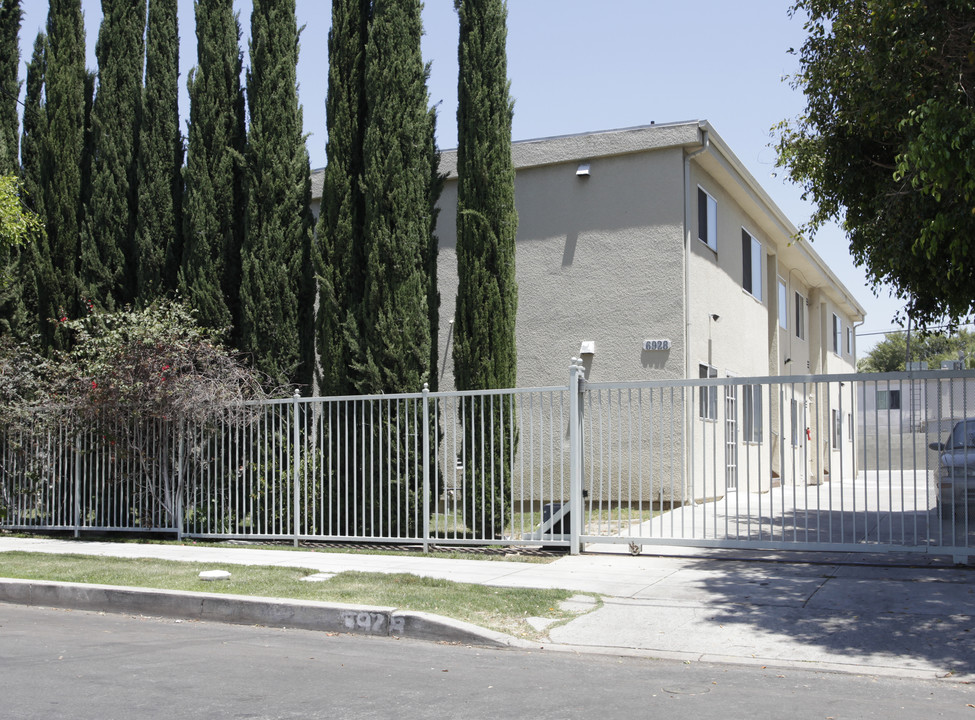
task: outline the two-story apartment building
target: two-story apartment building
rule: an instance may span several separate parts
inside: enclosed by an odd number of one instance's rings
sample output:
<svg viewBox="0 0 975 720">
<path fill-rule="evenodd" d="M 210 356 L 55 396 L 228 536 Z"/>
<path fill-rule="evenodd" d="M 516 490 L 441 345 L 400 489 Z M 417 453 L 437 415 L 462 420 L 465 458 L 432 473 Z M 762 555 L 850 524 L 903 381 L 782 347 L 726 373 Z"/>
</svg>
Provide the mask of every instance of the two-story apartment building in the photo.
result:
<svg viewBox="0 0 975 720">
<path fill-rule="evenodd" d="M 797 230 L 707 122 L 688 121 L 513 143 L 519 225 L 516 242 L 518 386 L 525 387 L 565 384 L 569 357 L 582 355 L 590 381 L 616 381 L 834 374 L 855 372 L 854 326 L 865 318 L 863 309 L 806 241 L 796 240 Z M 829 417 L 839 405 L 790 386 L 785 408 L 771 395 L 741 398 L 738 388 L 713 388 L 686 410 L 688 421 L 714 425 L 712 432 L 740 435 L 745 452 L 764 453 L 769 442 L 803 443 L 804 473 L 814 479 L 829 465 L 829 453 L 848 453 L 852 468 L 853 449 L 831 437 L 816 438 L 806 427 L 831 436 L 845 416 Z M 440 355 L 444 360 L 439 388 L 451 389 L 451 323 L 456 299 L 456 151 L 445 151 L 440 164 L 448 178 L 439 204 Z M 721 460 L 732 474 L 745 457 Z M 783 416 L 793 427 L 780 434 Z M 312 178 L 318 199 L 320 178 Z"/>
</svg>

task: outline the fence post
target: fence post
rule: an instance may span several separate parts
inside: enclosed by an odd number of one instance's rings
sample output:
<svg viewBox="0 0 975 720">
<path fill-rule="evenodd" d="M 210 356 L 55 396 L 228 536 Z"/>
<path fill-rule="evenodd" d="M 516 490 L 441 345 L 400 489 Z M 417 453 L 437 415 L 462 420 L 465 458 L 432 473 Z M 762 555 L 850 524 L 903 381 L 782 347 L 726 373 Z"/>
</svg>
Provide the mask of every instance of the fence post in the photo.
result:
<svg viewBox="0 0 975 720">
<path fill-rule="evenodd" d="M 75 440 L 74 499 L 73 507 L 74 533 L 75 538 L 80 537 L 81 497 L 82 452 L 81 445 L 81 431 L 77 432 Z"/>
<path fill-rule="evenodd" d="M 570 367 L 569 397 L 570 403 L 569 421 L 570 485 L 570 553 L 575 555 L 580 553 L 580 537 L 583 525 L 582 481 L 583 471 L 582 465 L 583 455 L 582 435 L 584 406 L 581 400 L 582 383 L 584 382 L 584 370 L 581 359 L 573 357 Z"/>
<path fill-rule="evenodd" d="M 292 480 L 293 502 L 293 522 L 294 546 L 299 547 L 300 523 L 299 519 L 300 499 L 300 484 L 299 480 L 300 462 L 299 439 L 299 407 L 300 393 L 296 388 L 293 397 L 293 410 L 292 414 L 293 432 L 293 461 Z"/>
<path fill-rule="evenodd" d="M 182 542 L 183 538 L 184 514 L 184 485 L 183 468 L 185 459 L 184 455 L 185 451 L 185 439 L 187 432 L 186 420 L 180 419 L 178 422 L 178 441 L 175 500 L 176 512 L 177 534 L 177 540 Z"/>
<path fill-rule="evenodd" d="M 424 383 L 422 394 L 422 410 L 423 420 L 422 424 L 423 434 L 423 447 L 422 451 L 423 471 L 422 487 L 423 499 L 423 540 L 422 545 L 424 554 L 429 551 L 430 523 L 430 464 L 431 460 L 430 435 L 429 390 L 429 383 Z"/>
</svg>

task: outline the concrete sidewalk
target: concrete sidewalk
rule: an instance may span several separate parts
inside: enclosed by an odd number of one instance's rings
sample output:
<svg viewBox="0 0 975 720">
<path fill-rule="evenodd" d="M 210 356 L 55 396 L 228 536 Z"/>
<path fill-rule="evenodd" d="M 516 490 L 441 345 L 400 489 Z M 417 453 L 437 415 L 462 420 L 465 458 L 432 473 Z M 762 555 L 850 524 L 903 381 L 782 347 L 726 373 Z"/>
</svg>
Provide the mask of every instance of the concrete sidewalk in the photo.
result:
<svg viewBox="0 0 975 720">
<path fill-rule="evenodd" d="M 531 644 L 436 616 L 379 608 L 237 598 L 209 594 L 110 589 L 21 581 L 0 581 L 0 601 L 75 606 L 129 612 L 361 632 L 374 630 L 409 637 L 553 650 L 630 654 L 653 657 L 975 681 L 975 568 L 944 564 L 908 565 L 926 558 L 907 556 L 899 565 L 867 557 L 788 553 L 769 554 L 696 550 L 694 555 L 627 556 L 616 552 L 565 556 L 549 564 L 261 549 L 236 546 L 202 547 L 0 537 L 0 550 L 153 558 L 210 563 L 304 567 L 323 574 L 350 570 L 421 575 L 490 586 L 559 588 L 602 594 L 604 605 L 548 632 L 549 642 Z M 188 597 L 193 609 L 177 600 Z"/>
</svg>

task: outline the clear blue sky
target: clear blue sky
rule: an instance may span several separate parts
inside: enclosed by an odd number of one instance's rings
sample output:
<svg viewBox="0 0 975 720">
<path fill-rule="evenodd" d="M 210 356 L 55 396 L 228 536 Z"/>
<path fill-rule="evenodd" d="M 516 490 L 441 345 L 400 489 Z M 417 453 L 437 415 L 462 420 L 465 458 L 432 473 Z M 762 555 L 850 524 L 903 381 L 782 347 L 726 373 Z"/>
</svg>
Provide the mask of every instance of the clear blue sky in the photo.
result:
<svg viewBox="0 0 975 720">
<path fill-rule="evenodd" d="M 787 50 L 800 47 L 804 37 L 801 18 L 788 18 L 788 3 L 771 0 L 699 0 L 690 4 L 658 0 L 509 0 L 508 69 L 515 106 L 513 133 L 515 140 L 685 120 L 708 120 L 796 226 L 807 220 L 810 211 L 799 190 L 777 172 L 770 130 L 778 121 L 798 115 L 804 107 L 803 96 L 791 88 L 786 78 L 797 69 L 797 61 Z M 327 83 L 327 41 L 331 4 L 328 0 L 296 0 L 299 23 L 304 24 L 299 65 L 299 84 L 312 167 L 324 166 L 325 130 L 324 105 Z M 426 0 L 424 55 L 432 64 L 429 88 L 432 103 L 439 103 L 438 142 L 444 150 L 456 146 L 457 22 L 452 0 Z M 865 284 L 863 271 L 853 266 L 842 230 L 829 226 L 818 235 L 812 245 L 867 310 L 867 322 L 858 329 L 858 353 L 861 357 L 881 336 L 867 334 L 892 328 L 890 320 L 900 305 L 883 289 L 877 298 Z M 186 73 L 196 62 L 192 0 L 180 0 L 182 100 L 180 113 L 187 114 Z M 46 24 L 47 2 L 27 0 L 21 36 L 22 62 L 28 60 L 35 35 Z M 83 0 L 87 35 L 89 68 L 95 69 L 94 46 L 101 14 L 98 0 Z M 235 0 L 241 23 L 245 68 L 251 3 L 247 0 Z"/>
</svg>

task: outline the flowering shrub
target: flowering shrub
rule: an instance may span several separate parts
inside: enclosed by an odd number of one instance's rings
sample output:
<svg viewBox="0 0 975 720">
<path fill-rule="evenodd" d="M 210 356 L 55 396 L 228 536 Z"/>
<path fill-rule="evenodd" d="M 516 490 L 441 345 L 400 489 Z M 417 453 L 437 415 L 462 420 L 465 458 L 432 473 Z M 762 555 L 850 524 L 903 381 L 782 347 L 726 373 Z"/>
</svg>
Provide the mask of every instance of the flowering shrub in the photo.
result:
<svg viewBox="0 0 975 720">
<path fill-rule="evenodd" d="M 113 314 L 92 309 L 84 318 L 67 320 L 64 324 L 74 335 L 74 349 L 60 360 L 60 396 L 81 414 L 112 412 L 135 417 L 202 421 L 219 409 L 266 396 L 257 373 L 222 346 L 216 332 L 197 326 L 190 310 L 178 302 L 156 302 L 142 310 L 127 309 Z"/>
</svg>

